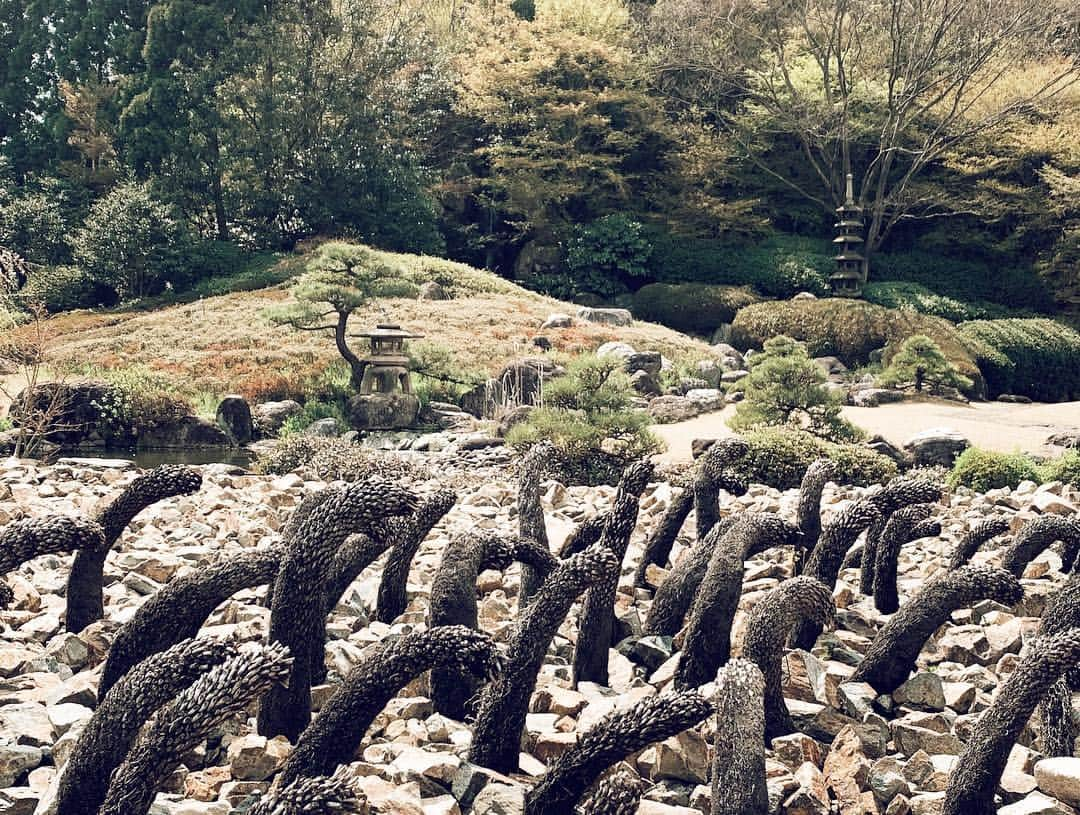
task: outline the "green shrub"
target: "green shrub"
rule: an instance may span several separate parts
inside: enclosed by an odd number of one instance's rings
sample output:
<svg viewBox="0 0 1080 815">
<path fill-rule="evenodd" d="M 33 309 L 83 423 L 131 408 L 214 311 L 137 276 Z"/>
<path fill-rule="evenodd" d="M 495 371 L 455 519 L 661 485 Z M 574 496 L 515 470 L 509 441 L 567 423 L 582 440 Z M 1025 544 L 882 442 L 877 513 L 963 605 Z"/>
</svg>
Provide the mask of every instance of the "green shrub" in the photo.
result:
<svg viewBox="0 0 1080 815">
<path fill-rule="evenodd" d="M 1006 393 L 1021 394 L 1040 401 L 1066 401 L 1080 398 L 1080 333 L 1062 324 L 1046 318 L 974 321 L 959 326 L 960 335 L 977 359 L 991 395 Z"/>
<path fill-rule="evenodd" d="M 885 387 L 895 386 L 913 382 L 917 391 L 922 392 L 924 384 L 929 384 L 932 388 L 949 387 L 961 389 L 971 389 L 972 381 L 958 373 L 954 365 L 946 359 L 935 342 L 924 335 L 913 335 L 903 341 L 899 349 L 891 358 L 888 365 L 878 378 L 878 383 Z"/>
<path fill-rule="evenodd" d="M 136 441 L 141 434 L 191 415 L 193 410 L 190 404 L 175 392 L 170 382 L 164 377 L 140 367 L 106 370 L 101 377 L 113 387 L 97 406 L 102 418 L 102 425 L 98 430 L 108 443 L 125 445 Z"/>
<path fill-rule="evenodd" d="M 326 418 L 335 418 L 341 426 L 349 426 L 342 405 L 336 402 L 331 402 L 316 400 L 309 400 L 304 404 L 301 412 L 289 417 L 283 422 L 278 434 L 280 438 L 287 438 L 302 432 L 315 421 Z"/>
<path fill-rule="evenodd" d="M 484 373 L 465 369 L 458 364 L 452 351 L 445 345 L 426 341 L 418 342 L 409 342 L 408 352 L 410 360 L 414 390 L 424 406 L 432 401 L 456 403 L 463 393 L 486 380 Z"/>
<path fill-rule="evenodd" d="M 56 266 L 54 267 L 38 267 L 31 272 L 25 286 L 17 293 L 18 300 L 24 304 L 41 303 L 49 313 L 55 313 L 105 304 L 110 304 L 116 300 L 110 288 L 94 281 L 90 274 L 75 266 Z"/>
<path fill-rule="evenodd" d="M 835 355 L 849 367 L 857 367 L 870 361 L 871 352 L 889 346 L 896 348 L 908 337 L 919 333 L 930 337 L 961 374 L 973 380 L 973 392 L 980 393 L 983 378 L 971 352 L 954 325 L 943 319 L 899 310 L 892 310 L 862 301 L 842 298 L 823 298 L 815 300 L 784 301 L 760 303 L 741 309 L 733 322 L 731 343 L 737 347 L 761 348 L 767 339 L 783 334 L 805 343 L 810 357 Z"/>
<path fill-rule="evenodd" d="M 750 374 L 739 382 L 745 393 L 745 399 L 738 403 L 735 414 L 728 422 L 733 429 L 748 429 L 761 426 L 778 426 L 799 427 L 826 438 L 851 440 L 859 437 L 860 431 L 840 416 L 840 403 L 825 386 L 826 377 L 823 369 L 809 358 L 804 345 L 782 335 L 766 340 L 763 353 L 753 356 L 749 361 Z"/>
<path fill-rule="evenodd" d="M 38 192 L 7 199 L 0 202 L 0 245 L 13 250 L 32 263 L 47 265 L 63 264 L 70 260 L 71 251 L 67 238 L 68 228 L 64 218 L 63 206 L 57 196 Z"/>
<path fill-rule="evenodd" d="M 1004 453 L 983 450 L 972 447 L 961 453 L 954 463 L 953 468 L 948 477 L 949 487 L 965 486 L 980 492 L 1005 487 L 1015 488 L 1024 480 L 1040 482 L 1041 478 L 1037 464 L 1029 455 L 1020 452 Z"/>
<path fill-rule="evenodd" d="M 863 297 L 866 301 L 889 308 L 919 313 L 943 318 L 955 322 L 1008 316 L 1012 310 L 999 304 L 987 302 L 966 302 L 944 295 L 939 294 L 920 284 L 911 282 L 872 282 L 863 288 Z"/>
<path fill-rule="evenodd" d="M 635 293 L 632 307 L 635 317 L 644 320 L 659 323 L 684 333 L 710 335 L 723 323 L 731 323 L 740 308 L 761 301 L 751 288 L 689 283 L 685 284 L 654 283 L 644 286 Z"/>
<path fill-rule="evenodd" d="M 624 214 L 617 213 L 605 216 L 587 225 L 575 227 L 575 231 L 567 246 L 566 265 L 575 286 L 581 292 L 591 292 L 607 298 L 627 291 L 633 283 L 648 275 L 648 263 L 652 250 L 641 223 L 633 220 Z"/>
<path fill-rule="evenodd" d="M 790 428 L 768 427 L 747 432 L 744 436 L 750 451 L 735 465 L 751 482 L 764 484 L 783 490 L 798 487 L 809 465 L 818 458 L 826 457 L 836 462 L 842 475 L 841 479 L 844 484 L 865 485 L 886 482 L 897 474 L 897 466 L 892 460 L 866 447 L 854 444 L 832 443 L 821 439 L 807 432 Z"/>
<path fill-rule="evenodd" d="M 1069 450 L 1059 457 L 1048 461 L 1043 464 L 1041 470 L 1043 482 L 1056 481 L 1061 481 L 1080 488 L 1080 450 Z"/>
</svg>

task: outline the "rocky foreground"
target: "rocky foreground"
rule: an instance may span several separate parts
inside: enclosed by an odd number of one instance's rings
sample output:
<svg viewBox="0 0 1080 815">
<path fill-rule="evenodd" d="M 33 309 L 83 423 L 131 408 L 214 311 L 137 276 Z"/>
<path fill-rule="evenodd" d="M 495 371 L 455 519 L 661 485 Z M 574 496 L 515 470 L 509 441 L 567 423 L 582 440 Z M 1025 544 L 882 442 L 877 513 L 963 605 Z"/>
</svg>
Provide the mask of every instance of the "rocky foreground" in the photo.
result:
<svg viewBox="0 0 1080 815">
<path fill-rule="evenodd" d="M 1011 610 L 988 600 L 956 613 L 923 649 L 919 671 L 889 696 L 877 695 L 868 684 L 847 681 L 884 618 L 858 590 L 858 570 L 844 569 L 836 589 L 837 628 L 819 638 L 813 652 L 790 651 L 785 655 L 784 694 L 799 733 L 774 739 L 766 761 L 770 811 L 803 815 L 822 813 L 903 815 L 940 812 L 947 778 L 960 750 L 1036 628 L 1047 598 L 1064 582 L 1059 555 L 1046 550 L 1026 568 L 1022 603 Z M 198 493 L 152 506 L 135 519 L 106 563 L 105 618 L 75 635 L 63 631 L 64 593 L 71 555 L 39 557 L 7 576 L 16 600 L 0 618 L 0 813 L 48 812 L 58 773 L 93 710 L 104 656 L 119 625 L 168 580 L 224 554 L 273 545 L 290 513 L 305 495 L 326 485 L 300 476 L 262 477 L 211 464 Z M 679 656 L 669 638 L 641 636 L 653 591 L 631 587 L 644 542 L 678 489 L 660 482 L 645 490 L 616 605 L 626 640 L 609 654 L 610 687 L 569 681 L 577 612 L 572 612 L 548 654 L 532 699 L 517 777 L 504 777 L 467 763 L 471 727 L 433 712 L 426 676 L 408 686 L 375 721 L 352 768 L 374 812 L 419 815 L 520 813 L 526 788 L 601 717 L 671 686 Z M 411 570 L 408 610 L 391 626 L 372 619 L 382 560 L 369 568 L 344 596 L 328 621 L 328 684 L 313 689 L 316 710 L 370 644 L 424 627 L 430 585 L 449 539 L 479 529 L 516 534 L 517 483 L 507 467 L 491 467 L 482 480 L 453 479 L 460 500 L 423 544 Z M 254 708 L 184 760 L 152 807 L 156 815 L 222 815 L 245 808 L 268 787 L 292 746 L 282 738 L 268 740 L 254 733 Z M 1076 515 L 1080 493 L 1056 484 L 950 495 L 936 509 L 943 534 L 903 547 L 897 581 L 902 603 L 944 567 L 959 537 L 981 519 L 1006 515 L 1012 532 L 1041 513 Z M 55 513 L 88 515 L 138 474 L 122 464 L 61 463 L 51 466 L 9 459 L 0 463 L 0 527 L 18 518 Z M 714 721 L 641 751 L 630 763 L 647 783 L 639 813 L 708 813 Z M 1000 788 L 1007 815 L 1074 812 L 1080 805 L 1080 758 L 1041 759 L 1030 725 L 1010 754 Z M 567 488 L 553 481 L 543 484 L 543 504 L 553 548 L 581 521 L 610 507 L 614 488 Z M 240 592 L 213 614 L 202 634 L 258 642 L 267 640 L 270 613 L 260 589 Z M 516 567 L 480 574 L 479 627 L 504 642 L 514 619 L 520 575 Z M 747 611 L 767 592 L 795 572 L 790 551 L 775 548 L 748 560 L 732 641 L 737 656 Z M 770 511 L 794 518 L 796 494 L 755 486 L 738 500 L 722 494 L 721 512 Z M 868 490 L 828 486 L 824 496 L 824 521 Z M 693 536 L 692 522 L 683 530 L 672 559 Z M 973 562 L 998 562 L 998 550 L 977 553 Z M 655 588 L 665 570 L 650 566 L 648 581 Z M 435 481 L 418 486 L 423 493 L 442 485 Z"/>
</svg>

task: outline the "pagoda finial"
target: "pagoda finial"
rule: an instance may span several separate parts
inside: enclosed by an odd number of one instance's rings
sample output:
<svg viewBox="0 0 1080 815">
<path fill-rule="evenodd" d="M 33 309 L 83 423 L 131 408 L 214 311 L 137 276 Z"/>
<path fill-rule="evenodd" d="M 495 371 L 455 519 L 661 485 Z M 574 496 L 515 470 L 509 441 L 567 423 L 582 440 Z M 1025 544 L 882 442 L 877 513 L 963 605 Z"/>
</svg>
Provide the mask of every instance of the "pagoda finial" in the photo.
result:
<svg viewBox="0 0 1080 815">
<path fill-rule="evenodd" d="M 854 207 L 853 186 L 853 176 L 850 172 L 846 174 L 846 200 L 845 205 L 849 207 Z"/>
</svg>

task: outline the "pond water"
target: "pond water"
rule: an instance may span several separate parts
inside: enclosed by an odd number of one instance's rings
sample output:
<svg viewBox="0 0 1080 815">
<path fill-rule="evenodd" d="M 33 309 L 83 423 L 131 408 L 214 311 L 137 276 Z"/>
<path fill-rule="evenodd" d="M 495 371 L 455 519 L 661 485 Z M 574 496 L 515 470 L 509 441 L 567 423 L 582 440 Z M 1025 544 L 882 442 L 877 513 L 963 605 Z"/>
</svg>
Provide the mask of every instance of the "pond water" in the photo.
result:
<svg viewBox="0 0 1080 815">
<path fill-rule="evenodd" d="M 234 448 L 199 448 L 185 449 L 181 448 L 157 449 L 103 448 L 97 449 L 62 450 L 58 457 L 70 457 L 96 459 L 119 459 L 133 461 L 140 469 L 149 469 L 164 464 L 199 465 L 219 463 L 248 468 L 254 460 L 254 456 L 249 450 Z"/>
</svg>

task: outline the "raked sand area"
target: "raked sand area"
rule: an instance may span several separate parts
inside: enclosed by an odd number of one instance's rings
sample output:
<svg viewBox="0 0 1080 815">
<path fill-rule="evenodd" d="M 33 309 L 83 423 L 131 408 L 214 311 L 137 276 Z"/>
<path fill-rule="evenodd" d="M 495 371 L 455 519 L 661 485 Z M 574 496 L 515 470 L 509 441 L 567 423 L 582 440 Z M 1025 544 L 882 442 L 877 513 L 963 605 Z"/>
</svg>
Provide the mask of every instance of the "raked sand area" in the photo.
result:
<svg viewBox="0 0 1080 815">
<path fill-rule="evenodd" d="M 920 431 L 938 427 L 949 427 L 966 436 L 975 447 L 1010 453 L 1016 449 L 1035 454 L 1047 454 L 1053 451 L 1046 444 L 1047 436 L 1063 430 L 1080 428 L 1080 402 L 1045 404 L 972 403 L 968 405 L 933 400 L 891 404 L 873 408 L 843 407 L 844 416 L 871 434 L 878 434 L 898 446 Z M 685 422 L 654 426 L 653 430 L 668 444 L 662 458 L 671 461 L 685 461 L 691 459 L 691 441 L 696 438 L 713 438 L 734 435 L 725 422 L 734 412 L 734 406 L 728 406 L 723 411 L 704 415 Z"/>
</svg>

